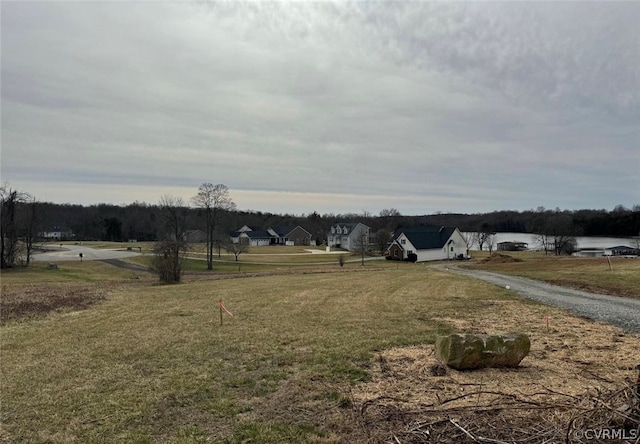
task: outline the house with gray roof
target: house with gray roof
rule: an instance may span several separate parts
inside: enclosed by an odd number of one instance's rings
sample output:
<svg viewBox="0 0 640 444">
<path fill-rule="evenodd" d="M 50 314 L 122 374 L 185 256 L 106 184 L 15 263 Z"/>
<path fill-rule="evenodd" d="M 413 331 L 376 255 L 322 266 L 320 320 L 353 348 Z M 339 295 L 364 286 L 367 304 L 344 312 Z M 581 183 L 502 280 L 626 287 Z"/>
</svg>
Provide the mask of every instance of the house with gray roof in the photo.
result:
<svg viewBox="0 0 640 444">
<path fill-rule="evenodd" d="M 370 228 L 362 223 L 337 223 L 331 227 L 327 237 L 327 246 L 341 248 L 351 251 L 358 251 L 363 245 L 364 242 L 366 247 L 371 243 L 370 238 Z"/>
<path fill-rule="evenodd" d="M 458 228 L 454 228 L 441 226 L 421 225 L 419 226 L 401 227 L 395 231 L 391 242 L 385 253 L 386 259 L 395 260 L 411 260 L 412 256 L 418 262 L 438 260 L 456 259 L 466 257 L 466 244 Z"/>
<path fill-rule="evenodd" d="M 298 245 L 309 246 L 311 243 L 311 233 L 298 225 L 291 225 L 287 226 L 278 226 L 270 227 L 266 230 L 274 237 L 276 244 L 287 245 Z"/>
<path fill-rule="evenodd" d="M 233 243 L 243 242 L 251 246 L 282 245 L 289 245 L 287 246 L 300 245 L 307 246 L 311 244 L 311 234 L 299 225 L 283 226 L 276 226 L 270 227 L 266 230 L 259 230 L 255 228 L 245 225 L 239 229 L 230 233 L 230 238 Z"/>
<path fill-rule="evenodd" d="M 239 241 L 248 245 L 253 246 L 267 246 L 272 244 L 273 236 L 268 231 L 264 230 L 250 230 L 241 232 L 238 237 Z"/>
</svg>

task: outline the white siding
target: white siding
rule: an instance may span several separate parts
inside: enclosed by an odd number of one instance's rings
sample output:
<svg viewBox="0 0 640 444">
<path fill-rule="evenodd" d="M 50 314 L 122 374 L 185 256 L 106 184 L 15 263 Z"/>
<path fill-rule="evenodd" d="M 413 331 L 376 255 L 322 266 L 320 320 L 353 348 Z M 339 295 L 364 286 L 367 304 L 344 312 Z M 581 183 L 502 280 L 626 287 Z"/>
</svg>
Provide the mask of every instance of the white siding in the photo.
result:
<svg viewBox="0 0 640 444">
<path fill-rule="evenodd" d="M 417 255 L 418 257 L 417 261 L 420 262 L 427 261 L 442 260 L 447 258 L 446 247 L 441 249 L 418 250 Z"/>
<path fill-rule="evenodd" d="M 454 259 L 461 254 L 466 256 L 467 252 L 466 248 L 466 244 L 459 230 L 456 228 L 452 234 L 449 240 L 452 240 L 453 242 L 449 247 L 449 254 L 448 259 Z M 453 252 L 451 252 L 451 247 L 453 247 Z"/>
<path fill-rule="evenodd" d="M 407 250 L 412 250 L 418 255 L 417 262 L 440 260 L 454 259 L 461 254 L 466 256 L 466 244 L 461 234 L 457 228 L 455 230 L 442 248 L 435 249 L 421 250 L 416 251 L 407 239 L 407 245 L 402 245 L 405 250 L 405 259 Z M 398 237 L 398 241 L 405 237 L 403 233 L 402 235 Z"/>
<path fill-rule="evenodd" d="M 358 248 L 358 239 L 363 231 L 369 232 L 369 227 L 359 222 L 353 229 L 347 229 L 344 224 L 337 224 L 331 227 L 330 232 L 327 237 L 327 246 L 333 247 L 338 245 L 342 248 L 351 251 L 353 251 Z"/>
</svg>

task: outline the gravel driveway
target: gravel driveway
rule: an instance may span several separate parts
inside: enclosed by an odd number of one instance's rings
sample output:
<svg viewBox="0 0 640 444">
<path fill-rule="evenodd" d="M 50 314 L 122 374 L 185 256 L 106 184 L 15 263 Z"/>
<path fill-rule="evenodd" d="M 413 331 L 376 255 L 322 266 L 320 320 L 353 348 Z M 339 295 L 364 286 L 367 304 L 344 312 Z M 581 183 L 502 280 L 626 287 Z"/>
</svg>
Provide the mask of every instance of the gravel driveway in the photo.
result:
<svg viewBox="0 0 640 444">
<path fill-rule="evenodd" d="M 622 328 L 627 331 L 640 332 L 640 300 L 592 293 L 553 285 L 543 282 L 530 279 L 477 270 L 463 269 L 454 265 L 441 265 L 436 267 L 454 273 L 472 277 L 489 282 L 504 288 L 509 285 L 511 291 L 515 291 L 522 296 L 542 303 L 563 308 L 577 314 L 594 320 L 608 323 Z"/>
</svg>

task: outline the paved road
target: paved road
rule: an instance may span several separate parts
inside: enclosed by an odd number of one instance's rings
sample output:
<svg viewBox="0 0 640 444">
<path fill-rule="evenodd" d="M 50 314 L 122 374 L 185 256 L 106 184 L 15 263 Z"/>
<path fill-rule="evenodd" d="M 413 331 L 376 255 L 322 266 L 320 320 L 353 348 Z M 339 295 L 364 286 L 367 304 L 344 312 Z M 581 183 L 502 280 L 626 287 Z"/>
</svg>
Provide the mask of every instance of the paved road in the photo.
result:
<svg viewBox="0 0 640 444">
<path fill-rule="evenodd" d="M 80 261 L 80 252 L 83 255 L 82 260 L 100 260 L 115 259 L 131 257 L 140 255 L 140 253 L 129 251 L 94 249 L 94 248 L 77 245 L 65 245 L 62 250 L 44 253 L 34 254 L 32 259 L 35 261 L 56 262 L 67 261 Z"/>
<path fill-rule="evenodd" d="M 525 278 L 505 275 L 486 271 L 463 269 L 454 265 L 440 265 L 436 268 L 445 269 L 451 272 L 480 279 L 504 287 L 509 286 L 511 291 L 515 291 L 522 296 L 542 303 L 567 309 L 577 314 L 591 319 L 608 323 L 622 328 L 627 331 L 640 332 L 640 300 L 592 293 L 556 286 L 543 282 Z"/>
</svg>

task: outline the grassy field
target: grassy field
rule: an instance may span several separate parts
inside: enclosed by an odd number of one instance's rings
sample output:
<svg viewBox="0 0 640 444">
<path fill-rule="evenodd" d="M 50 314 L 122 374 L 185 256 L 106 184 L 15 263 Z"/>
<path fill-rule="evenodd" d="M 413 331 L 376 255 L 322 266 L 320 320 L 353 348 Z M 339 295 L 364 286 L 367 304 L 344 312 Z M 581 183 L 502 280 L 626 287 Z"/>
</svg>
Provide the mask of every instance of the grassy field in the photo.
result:
<svg viewBox="0 0 640 444">
<path fill-rule="evenodd" d="M 540 252 L 501 252 L 518 260 L 517 261 L 501 260 L 487 260 L 488 252 L 474 252 L 475 261 L 469 264 L 471 267 L 536 279 L 563 286 L 571 287 L 593 292 L 640 299 L 640 259 L 614 257 L 609 260 L 605 258 L 584 258 L 569 256 L 560 256 L 546 255 Z"/>
<path fill-rule="evenodd" d="M 202 442 L 208 437 L 217 442 L 281 442 L 337 441 L 339 436 L 349 436 L 354 425 L 349 407 L 351 385 L 369 379 L 369 365 L 374 351 L 400 345 L 432 343 L 435 334 L 450 331 L 452 327 L 436 319 L 480 307 L 488 301 L 510 297 L 507 293 L 476 281 L 462 279 L 417 265 L 382 270 L 368 266 L 331 272 L 271 276 L 215 281 L 196 281 L 174 286 L 159 286 L 150 281 L 128 283 L 127 271 L 105 265 L 85 262 L 65 265 L 57 272 L 37 267 L 2 274 L 3 287 L 15 289 L 30 282 L 41 282 L 39 288 L 73 286 L 83 272 L 91 282 L 110 283 L 107 296 L 87 310 L 55 312 L 34 320 L 10 321 L 2 326 L 2 437 L 8 442 Z M 221 326 L 218 303 L 221 298 L 234 316 L 225 315 Z M 115 274 L 119 284 L 112 285 Z"/>
<path fill-rule="evenodd" d="M 390 350 L 433 343 L 435 336 L 462 328 L 470 331 L 491 331 L 514 325 L 533 335 L 539 356 L 576 350 L 581 346 L 579 332 L 589 329 L 591 338 L 599 328 L 578 318 L 564 318 L 561 311 L 517 299 L 506 290 L 482 282 L 432 269 L 427 265 L 389 262 L 302 267 L 242 264 L 242 271 L 201 273 L 204 261 L 191 261 L 182 285 L 158 286 L 157 277 L 97 262 L 59 263 L 60 270 L 47 270 L 43 263 L 28 269 L 2 270 L 1 416 L 0 442 L 95 442 L 168 443 L 380 442 L 362 420 L 362 405 L 356 403 L 381 386 L 374 370 L 380 357 Z M 614 338 L 617 342 L 599 349 L 604 363 L 615 362 L 630 368 L 628 350 L 638 349 L 637 337 L 629 337 L 628 349 L 612 360 L 610 347 L 628 339 L 616 339 L 618 333 L 602 329 L 607 340 Z M 550 338 L 544 317 L 570 330 Z M 224 313 L 221 324 L 219 302 L 221 299 L 234 316 Z M 531 366 L 530 377 L 539 380 L 541 369 Z M 426 378 L 417 372 L 413 386 Z M 549 373 L 558 376 L 558 367 L 550 367 Z M 601 373 L 612 379 L 610 368 Z M 569 376 L 577 373 L 576 367 L 569 368 Z M 401 396 L 387 391 L 383 397 Z M 396 358 L 398 367 L 407 357 Z M 26 303 L 27 316 L 19 310 Z M 593 362 L 593 351 L 585 351 Z M 216 277 L 234 277 L 234 279 L 212 279 Z"/>
</svg>

